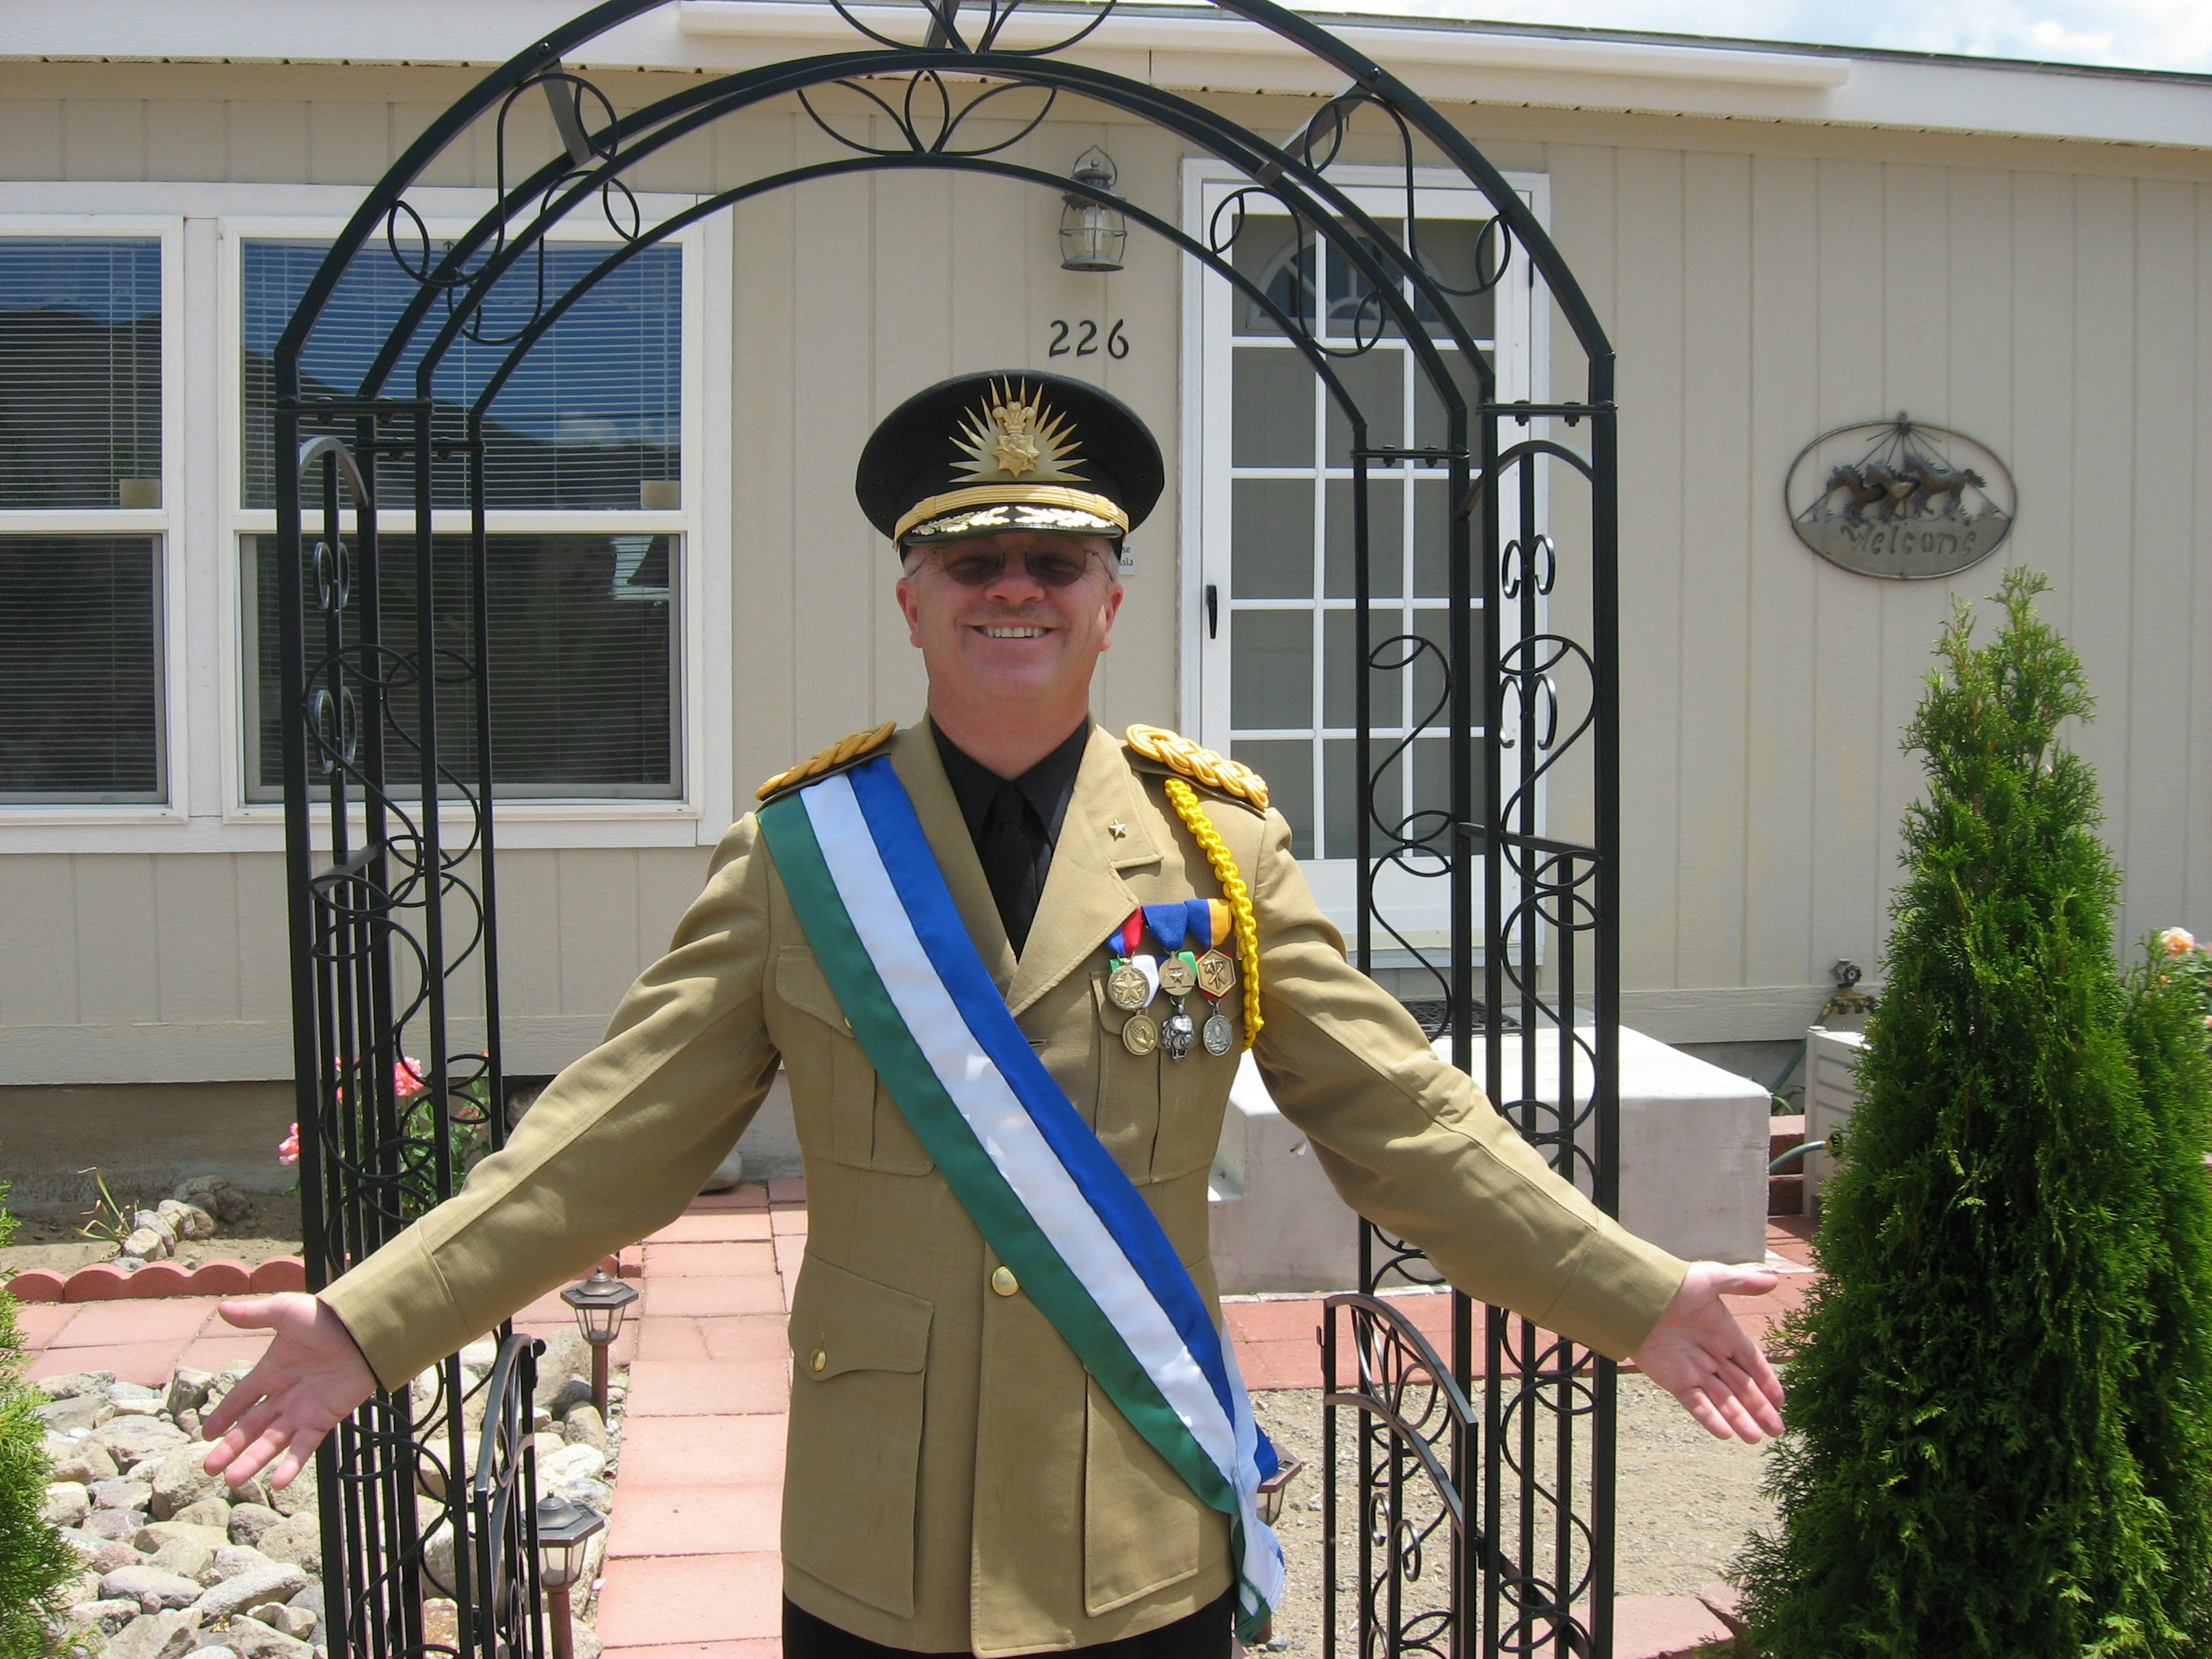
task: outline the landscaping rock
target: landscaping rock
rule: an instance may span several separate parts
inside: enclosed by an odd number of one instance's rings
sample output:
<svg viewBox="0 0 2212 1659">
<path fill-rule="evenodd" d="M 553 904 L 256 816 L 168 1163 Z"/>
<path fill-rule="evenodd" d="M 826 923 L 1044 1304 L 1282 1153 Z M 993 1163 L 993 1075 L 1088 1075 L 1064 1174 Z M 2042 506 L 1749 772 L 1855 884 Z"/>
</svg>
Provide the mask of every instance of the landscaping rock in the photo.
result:
<svg viewBox="0 0 2212 1659">
<path fill-rule="evenodd" d="M 146 1257 L 125 1254 L 112 1258 L 107 1264 L 120 1273 L 133 1273 L 149 1264 Z"/>
<path fill-rule="evenodd" d="M 101 1659 L 179 1659 L 192 1650 L 200 1621 L 197 1613 L 169 1611 L 133 1620 L 108 1641 L 101 1651 Z"/>
<path fill-rule="evenodd" d="M 591 1369 L 590 1347 L 573 1325 L 562 1327 L 546 1339 L 545 1352 L 538 1357 L 535 1401 L 548 1406 L 559 1417 L 562 1409 L 554 1403 L 571 1378 L 579 1376 L 588 1378 Z M 588 1382 L 582 1397 L 589 1398 Z"/>
<path fill-rule="evenodd" d="M 118 1477 L 92 1483 L 88 1489 L 94 1508 L 109 1510 L 139 1510 L 146 1508 L 153 1490 L 149 1483 Z"/>
<path fill-rule="evenodd" d="M 319 1582 L 314 1582 L 291 1599 L 290 1606 L 313 1612 L 320 1621 L 325 1612 L 325 1589 Z"/>
<path fill-rule="evenodd" d="M 198 1410 L 188 1409 L 174 1413 L 173 1419 L 179 1429 L 191 1440 L 204 1439 L 201 1414 Z"/>
<path fill-rule="evenodd" d="M 231 1505 L 228 1531 L 231 1541 L 236 1545 L 253 1546 L 266 1531 L 283 1522 L 286 1517 L 274 1508 L 257 1502 L 240 1502 Z"/>
<path fill-rule="evenodd" d="M 204 1620 L 210 1622 L 241 1613 L 268 1601 L 283 1602 L 308 1586 L 309 1575 L 295 1565 L 287 1562 L 274 1562 L 222 1581 L 199 1593 L 195 1601 Z"/>
<path fill-rule="evenodd" d="M 216 1549 L 210 1566 L 199 1577 L 203 1584 L 210 1586 L 279 1565 L 251 1547 L 231 1545 Z"/>
<path fill-rule="evenodd" d="M 587 1402 L 575 1405 L 561 1422 L 563 1438 L 571 1445 L 586 1445 L 605 1455 L 609 1445 L 606 1426 L 596 1408 Z"/>
<path fill-rule="evenodd" d="M 319 1622 L 319 1615 L 309 1609 L 295 1607 L 281 1601 L 270 1601 L 247 1610 L 247 1617 L 303 1642 L 310 1639 Z"/>
<path fill-rule="evenodd" d="M 158 1456 L 186 1443 L 186 1437 L 173 1425 L 155 1417 L 133 1417 L 103 1420 L 92 1437 L 106 1449 L 119 1467 L 129 1468 L 142 1461 Z M 103 1408 L 112 1411 L 103 1401 Z"/>
<path fill-rule="evenodd" d="M 538 1397 L 549 1406 L 553 1418 L 562 1420 L 579 1405 L 590 1405 L 592 1400 L 592 1391 L 587 1377 L 570 1376 L 562 1380 L 549 1397 L 542 1383 L 538 1392 Z M 588 1368 L 587 1355 L 585 1363 Z"/>
<path fill-rule="evenodd" d="M 149 1559 L 128 1541 L 120 1540 L 105 1540 L 94 1538 L 89 1540 L 97 1546 L 96 1553 L 87 1558 L 86 1564 L 89 1570 L 100 1577 L 120 1567 L 141 1562 Z M 71 1536 L 90 1536 L 78 1533 Z"/>
<path fill-rule="evenodd" d="M 184 1537 L 204 1543 L 211 1549 L 228 1547 L 227 1531 L 173 1520 L 149 1523 L 140 1527 L 130 1540 L 139 1550 L 150 1553 L 157 1551 L 173 1540 Z"/>
<path fill-rule="evenodd" d="M 453 1594 L 456 1587 L 454 1533 L 448 1521 L 441 1516 L 422 1539 L 422 1570 L 427 1582 L 440 1590 Z"/>
<path fill-rule="evenodd" d="M 71 1549 L 81 1560 L 89 1563 L 106 1546 L 106 1541 L 75 1528 L 57 1528 L 57 1537 Z"/>
<path fill-rule="evenodd" d="M 130 1540 L 147 1524 L 148 1517 L 144 1511 L 135 1510 L 94 1510 L 82 1524 L 82 1531 L 100 1539 L 112 1540 Z"/>
<path fill-rule="evenodd" d="M 50 1466 L 52 1480 L 75 1480 L 88 1485 L 116 1478 L 118 1472 L 112 1455 L 103 1447 L 88 1438 L 72 1440 L 58 1434 L 48 1433 L 43 1443 Z"/>
<path fill-rule="evenodd" d="M 320 1540 L 319 1519 L 313 1512 L 291 1516 L 284 1522 L 263 1533 L 255 1547 L 274 1561 L 295 1563 L 310 1575 L 320 1573 Z"/>
<path fill-rule="evenodd" d="M 107 1422 L 116 1415 L 113 1406 L 102 1393 L 88 1393 L 58 1398 L 33 1409 L 33 1415 L 51 1432 L 65 1433 L 72 1430 L 94 1428 Z"/>
<path fill-rule="evenodd" d="M 86 1486 L 77 1482 L 58 1481 L 47 1485 L 41 1516 L 46 1524 L 57 1527 L 77 1527 L 87 1518 L 92 1510 L 92 1502 Z"/>
<path fill-rule="evenodd" d="M 558 1486 L 574 1480 L 597 1480 L 607 1462 L 604 1451 L 587 1443 L 568 1443 L 548 1455 L 541 1454 L 537 1463 L 539 1484 Z"/>
<path fill-rule="evenodd" d="M 164 1455 L 156 1468 L 151 1487 L 150 1512 L 159 1520 L 176 1519 L 179 1511 L 204 1498 L 222 1494 L 225 1487 L 222 1475 L 209 1474 L 203 1466 L 208 1450 L 204 1444 L 179 1444 Z M 220 1522 L 227 1528 L 228 1515 Z"/>
<path fill-rule="evenodd" d="M 195 1579 L 143 1563 L 120 1567 L 101 1577 L 100 1589 L 103 1599 L 132 1599 L 149 1612 L 179 1609 L 194 1605 L 204 1591 Z"/>
<path fill-rule="evenodd" d="M 171 1518 L 178 1522 L 219 1528 L 228 1536 L 229 1516 L 232 1505 L 221 1495 L 210 1495 L 195 1502 L 177 1511 Z"/>
<path fill-rule="evenodd" d="M 465 1346 L 459 1350 L 458 1356 L 463 1365 L 480 1374 L 488 1372 L 495 1362 L 499 1346 L 497 1342 L 486 1339 Z"/>
<path fill-rule="evenodd" d="M 280 1489 L 269 1489 L 265 1500 L 268 1505 L 287 1516 L 316 1513 L 318 1504 L 317 1477 L 313 1465 L 310 1463 L 287 1486 Z"/>
<path fill-rule="evenodd" d="M 133 1259 L 133 1269 L 148 1262 L 167 1258 L 173 1247 L 173 1237 L 153 1226 L 143 1224 L 134 1228 L 123 1242 L 123 1255 Z"/>
<path fill-rule="evenodd" d="M 198 1410 L 204 1406 L 215 1379 L 215 1373 L 190 1368 L 179 1368 L 173 1374 L 164 1395 L 165 1405 L 173 1416 L 187 1410 Z"/>
<path fill-rule="evenodd" d="M 32 1386 L 51 1401 L 90 1394 L 104 1395 L 117 1382 L 115 1372 L 98 1371 L 58 1374 L 37 1380 Z"/>
<path fill-rule="evenodd" d="M 212 1561 L 216 1547 L 202 1539 L 179 1536 L 164 1544 L 148 1559 L 147 1565 L 160 1567 L 204 1583 L 203 1575 Z"/>
<path fill-rule="evenodd" d="M 127 1380 L 118 1380 L 108 1386 L 106 1392 L 111 1401 L 119 1405 L 128 1402 L 153 1404 L 158 1408 L 164 1391 Z"/>
<path fill-rule="evenodd" d="M 315 1650 L 305 1643 L 251 1619 L 240 1617 L 234 1619 L 226 1635 L 227 1644 L 240 1659 L 312 1659 Z M 427 1602 L 425 1641 L 438 1639 L 428 1635 Z"/>
<path fill-rule="evenodd" d="M 582 1620 L 571 1620 L 572 1659 L 599 1659 L 604 1647 L 592 1627 Z"/>
<path fill-rule="evenodd" d="M 82 1603 L 99 1599 L 99 1583 L 102 1574 L 95 1572 L 81 1572 L 64 1581 L 58 1588 L 58 1606 L 65 1611 Z"/>
<path fill-rule="evenodd" d="M 139 1616 L 141 1610 L 137 1601 L 118 1599 L 94 1599 L 79 1603 L 67 1610 L 69 1620 L 79 1627 L 97 1627 L 103 1635 L 111 1637 L 116 1634 L 127 1624 Z"/>
<path fill-rule="evenodd" d="M 605 1514 L 610 1510 L 612 1496 L 612 1487 L 603 1480 L 593 1479 L 573 1479 L 560 1482 L 550 1489 L 571 1504 L 589 1507 Z"/>
<path fill-rule="evenodd" d="M 132 1218 L 134 1231 L 152 1231 L 162 1238 L 166 1244 L 173 1247 L 179 1237 L 178 1230 L 173 1218 L 158 1209 L 142 1209 L 136 1212 Z"/>
<path fill-rule="evenodd" d="M 425 1598 L 422 1603 L 422 1638 L 424 1644 L 438 1644 L 451 1648 L 458 1648 L 458 1621 L 456 1603 L 449 1598 Z"/>
</svg>

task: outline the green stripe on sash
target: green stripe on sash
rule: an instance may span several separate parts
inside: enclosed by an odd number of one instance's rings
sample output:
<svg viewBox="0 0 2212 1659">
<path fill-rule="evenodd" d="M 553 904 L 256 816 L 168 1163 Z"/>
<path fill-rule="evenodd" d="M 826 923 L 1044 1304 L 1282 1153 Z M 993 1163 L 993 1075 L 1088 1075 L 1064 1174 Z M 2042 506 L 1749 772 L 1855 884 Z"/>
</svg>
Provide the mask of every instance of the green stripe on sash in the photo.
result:
<svg viewBox="0 0 2212 1659">
<path fill-rule="evenodd" d="M 1158 1390 L 1114 1326 L 1047 1239 L 979 1143 L 910 1033 L 854 929 L 799 793 L 769 803 L 758 815 L 778 871 L 821 967 L 858 1039 L 921 1141 L 992 1249 L 1013 1269 L 1025 1290 L 1119 1410 L 1203 1501 L 1233 1517 L 1239 1512 L 1235 1492 Z"/>
</svg>

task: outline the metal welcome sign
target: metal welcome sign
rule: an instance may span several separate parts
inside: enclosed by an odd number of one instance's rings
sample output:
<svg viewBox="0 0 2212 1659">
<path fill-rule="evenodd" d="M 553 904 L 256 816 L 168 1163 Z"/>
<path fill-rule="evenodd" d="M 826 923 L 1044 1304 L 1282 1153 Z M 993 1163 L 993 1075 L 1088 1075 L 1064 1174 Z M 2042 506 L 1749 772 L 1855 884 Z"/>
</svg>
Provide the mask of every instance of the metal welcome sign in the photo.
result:
<svg viewBox="0 0 2212 1659">
<path fill-rule="evenodd" d="M 1892 579 L 1929 579 L 1955 574 L 1989 556 L 2008 536 L 2017 513 L 2012 475 L 1990 450 L 1970 437 L 1940 427 L 1915 422 L 1901 410 L 1893 421 L 1844 426 L 1823 434 L 1801 451 L 1788 475 L 1784 500 L 1794 532 L 1808 548 L 1845 570 Z"/>
</svg>

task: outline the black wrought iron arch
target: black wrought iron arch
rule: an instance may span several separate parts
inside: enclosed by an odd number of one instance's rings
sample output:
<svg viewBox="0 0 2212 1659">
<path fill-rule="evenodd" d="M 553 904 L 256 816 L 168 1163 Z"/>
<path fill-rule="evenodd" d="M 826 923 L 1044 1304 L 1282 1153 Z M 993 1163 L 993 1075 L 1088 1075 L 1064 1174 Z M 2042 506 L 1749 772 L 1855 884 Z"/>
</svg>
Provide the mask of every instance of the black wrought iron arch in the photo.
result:
<svg viewBox="0 0 2212 1659">
<path fill-rule="evenodd" d="M 1490 1096 L 1608 1209 L 1617 1201 L 1618 726 L 1613 354 L 1593 311 L 1532 210 L 1460 131 L 1381 67 L 1271 0 L 1216 0 L 1221 10 L 1292 41 L 1349 82 L 1281 145 L 1188 98 L 1056 57 L 1102 26 L 1115 3 L 1055 9 L 1071 32 L 1046 46 L 1009 48 L 1001 38 L 1024 0 L 992 0 L 979 31 L 962 31 L 958 0 L 916 0 L 929 41 L 898 41 L 829 1 L 877 49 L 823 53 L 702 82 L 626 115 L 563 61 L 602 32 L 666 0 L 605 0 L 489 75 L 412 143 L 354 216 L 308 285 L 275 351 L 280 633 L 295 1037 L 311 1283 L 322 1283 L 454 1185 L 457 1133 L 501 1139 L 485 488 L 487 415 L 534 347 L 589 293 L 641 253 L 719 211 L 775 191 L 856 174 L 918 169 L 964 172 L 1108 204 L 1225 282 L 1297 348 L 1349 427 L 1355 597 L 1358 959 L 1371 964 L 1376 922 L 1437 977 L 1455 1062 L 1473 1070 L 1478 1034 Z M 1443 1442 L 1368 1401 L 1359 1410 L 1361 1506 L 1416 1472 L 1452 1517 L 1449 1607 L 1405 1613 L 1398 1590 L 1424 1571 L 1421 1538 L 1364 1540 L 1356 1623 L 1361 1656 L 1611 1651 L 1611 1364 L 1489 1309 L 1478 1419 L 1472 1309 L 1455 1297 L 1447 1376 L 1462 1407 Z M 423 1650 L 420 1598 L 438 1528 L 473 1544 L 452 1554 L 459 1656 L 537 1654 L 525 1540 L 532 1476 L 526 1438 L 482 1437 L 498 1471 L 438 1484 L 446 1512 L 426 1528 L 414 1512 L 440 1437 L 458 1478 L 470 1398 L 510 1422 L 530 1370 L 510 1339 L 487 1376 L 447 1360 L 427 1392 L 379 1397 L 324 1453 L 325 1556 L 334 1566 L 332 1644 L 355 1653 Z M 785 169 L 725 189 L 648 227 L 635 216 L 608 255 L 549 295 L 542 260 L 560 226 L 653 155 L 734 112 L 788 95 L 854 155 Z M 1160 127 L 1241 173 L 1235 229 L 1200 235 L 1089 183 L 997 156 L 1038 128 L 1064 92 Z M 1373 637 L 1369 472 L 1376 463 L 1447 470 L 1448 638 Z M 1500 286 L 1517 248 L 1585 356 L 1582 399 L 1508 404 L 1455 301 Z M 380 233 L 417 288 L 350 393 L 302 397 L 301 357 L 340 280 Z M 1316 329 L 1295 282 L 1296 314 L 1237 267 L 1232 249 L 1253 194 L 1353 274 L 1359 301 L 1349 348 Z M 494 110 L 501 124 L 498 199 L 462 234 L 409 262 L 398 246 L 408 191 L 453 139 Z M 1490 205 L 1474 289 L 1453 289 L 1420 258 L 1416 139 L 1477 186 Z M 1335 366 L 1390 339 L 1418 368 L 1443 417 L 1443 445 L 1375 447 L 1367 414 Z M 1541 625 L 1559 556 L 1540 520 L 1539 465 L 1558 462 L 1589 489 L 1589 646 Z M 471 618 L 465 646 L 440 643 L 431 621 L 437 460 L 465 464 Z M 1353 118 L 1370 106 L 1395 125 L 1407 202 L 1399 236 L 1330 174 Z M 411 652 L 380 631 L 379 473 L 411 475 L 416 634 Z M 1449 883 L 1449 962 L 1440 970 L 1376 908 L 1377 870 L 1414 863 Z M 1441 719 L 1449 756 L 1449 805 L 1393 819 L 1382 811 L 1382 777 Z M 563 151 L 509 185 L 504 118 L 515 97 L 537 84 L 569 89 L 555 106 Z M 1588 844 L 1543 835 L 1537 786 L 1583 744 L 1594 805 Z M 1372 680 L 1438 666 L 1437 698 L 1377 761 Z M 466 402 L 460 436 L 441 435 L 435 382 L 462 340 L 507 349 Z M 906 147 L 860 143 L 836 131 L 806 94 L 842 84 L 891 118 Z M 966 150 L 951 142 L 969 114 L 1023 87 L 1046 98 L 1013 138 Z M 538 302 L 512 335 L 487 339 L 480 322 L 495 289 L 533 252 L 542 264 Z M 447 980 L 473 958 L 487 1014 L 482 1052 L 458 1052 L 448 1036 Z M 1362 1225 L 1360 1291 L 1419 1273 L 1418 1251 Z M 470 775 L 438 755 L 441 686 L 464 698 Z M 1500 429 L 1551 419 L 1591 428 L 1587 456 L 1545 436 L 1506 445 Z M 1555 671 L 1565 663 L 1587 679 L 1588 712 L 1562 726 Z M 329 796 L 330 865 L 315 869 L 310 766 Z M 431 1057 L 410 1088 L 401 1038 L 419 1013 Z M 943 104 L 935 140 L 922 143 L 912 100 L 925 84 Z M 1558 1103 L 1545 1101 L 1534 1058 L 1540 1039 L 1557 1044 Z M 1540 1416 L 1559 1460 L 1547 1486 L 1529 1460 Z M 305 486 L 320 484 L 322 537 L 304 558 Z M 386 397 L 389 379 L 416 348 L 413 397 Z M 1588 1504 L 1571 1488 L 1577 1435 L 1589 1442 Z M 1507 1086 L 1508 1004 L 1518 1013 L 1520 1076 Z M 386 769 L 388 743 L 413 764 L 414 797 Z M 473 912 L 458 950 L 447 948 L 448 904 Z M 1594 934 L 1595 973 L 1580 978 L 1576 938 Z M 1501 499 L 1516 483 L 1516 534 L 1504 537 Z M 908 99 L 896 109 L 878 90 L 905 76 Z M 1595 1078 L 1588 1108 L 1575 1103 L 1577 1069 Z M 956 112 L 948 82 L 981 86 Z M 321 615 L 321 649 L 307 649 L 309 613 Z M 1334 1516 L 1334 1460 L 1322 1474 Z"/>
</svg>

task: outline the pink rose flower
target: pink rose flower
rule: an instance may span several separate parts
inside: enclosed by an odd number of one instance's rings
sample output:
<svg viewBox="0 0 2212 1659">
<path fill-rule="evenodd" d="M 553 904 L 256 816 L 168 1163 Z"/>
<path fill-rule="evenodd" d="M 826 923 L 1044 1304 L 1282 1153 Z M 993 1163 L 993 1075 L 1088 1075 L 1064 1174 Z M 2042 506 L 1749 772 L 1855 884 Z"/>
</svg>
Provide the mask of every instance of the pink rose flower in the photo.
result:
<svg viewBox="0 0 2212 1659">
<path fill-rule="evenodd" d="M 2171 927 L 2162 930 L 2158 936 L 2160 943 L 2168 954 L 2177 956 L 2187 954 L 2197 948 L 2197 939 L 2186 930 L 2179 927 Z"/>
<path fill-rule="evenodd" d="M 423 1079 L 422 1063 L 410 1058 L 403 1057 L 394 1063 L 393 1074 L 395 1095 L 398 1100 L 404 1101 L 424 1091 L 427 1086 Z"/>
<path fill-rule="evenodd" d="M 290 1125 L 287 1136 L 279 1144 L 277 1157 L 280 1164 L 289 1166 L 296 1164 L 300 1157 L 297 1122 Z"/>
</svg>

